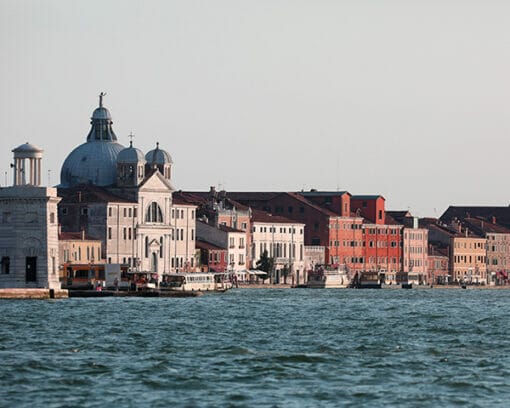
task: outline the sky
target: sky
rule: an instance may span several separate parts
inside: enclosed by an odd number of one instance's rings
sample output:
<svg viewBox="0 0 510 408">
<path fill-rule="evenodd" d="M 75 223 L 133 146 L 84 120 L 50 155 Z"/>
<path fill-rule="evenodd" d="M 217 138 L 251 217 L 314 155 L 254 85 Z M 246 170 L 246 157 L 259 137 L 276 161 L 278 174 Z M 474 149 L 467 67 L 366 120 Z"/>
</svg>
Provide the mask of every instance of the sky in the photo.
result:
<svg viewBox="0 0 510 408">
<path fill-rule="evenodd" d="M 298 0 L 132 1 L 0 0 L 0 172 L 0 186 L 12 185 L 12 149 L 27 141 L 44 148 L 43 171 L 45 184 L 58 185 L 62 163 L 71 150 L 86 140 L 93 110 L 98 106 L 98 93 L 107 92 L 103 102 L 113 116 L 113 127 L 121 144 L 128 146 L 131 131 L 134 145 L 147 153 L 157 142 L 174 157 L 173 185 L 181 190 L 208 190 L 211 185 L 230 191 L 348 190 L 351 194 L 383 194 L 387 210 L 409 210 L 416 216 L 440 216 L 449 205 L 508 205 L 510 201 L 505 178 L 509 175 L 510 129 L 510 1 L 433 0 L 429 1 L 397 0 Z"/>
</svg>

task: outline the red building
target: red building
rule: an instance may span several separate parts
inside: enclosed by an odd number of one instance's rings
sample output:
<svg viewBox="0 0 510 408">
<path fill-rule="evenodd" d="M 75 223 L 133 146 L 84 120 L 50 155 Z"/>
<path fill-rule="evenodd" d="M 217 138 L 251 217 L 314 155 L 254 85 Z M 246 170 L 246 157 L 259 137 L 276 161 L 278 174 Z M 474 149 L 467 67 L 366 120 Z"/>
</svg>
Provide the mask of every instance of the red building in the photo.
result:
<svg viewBox="0 0 510 408">
<path fill-rule="evenodd" d="M 227 252 L 228 252 L 226 248 L 221 248 L 205 241 L 197 240 L 196 243 L 196 247 L 200 252 L 200 264 L 203 271 L 219 272 L 223 272 L 227 270 L 228 263 L 227 258 Z"/>
<path fill-rule="evenodd" d="M 350 203 L 352 211 L 375 224 L 384 224 L 386 219 L 385 212 L 385 198 L 380 195 L 354 195 L 356 196 L 351 196 Z"/>
</svg>

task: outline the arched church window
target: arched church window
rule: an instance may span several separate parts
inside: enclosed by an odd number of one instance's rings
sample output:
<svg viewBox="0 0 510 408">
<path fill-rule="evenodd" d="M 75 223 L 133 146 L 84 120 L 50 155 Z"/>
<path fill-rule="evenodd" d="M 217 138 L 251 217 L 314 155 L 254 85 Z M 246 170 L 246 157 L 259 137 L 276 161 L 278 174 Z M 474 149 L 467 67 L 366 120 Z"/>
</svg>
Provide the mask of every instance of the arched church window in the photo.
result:
<svg viewBox="0 0 510 408">
<path fill-rule="evenodd" d="M 153 202 L 148 206 L 145 219 L 146 222 L 155 223 L 162 223 L 163 219 L 162 212 L 159 206 L 156 202 Z"/>
</svg>

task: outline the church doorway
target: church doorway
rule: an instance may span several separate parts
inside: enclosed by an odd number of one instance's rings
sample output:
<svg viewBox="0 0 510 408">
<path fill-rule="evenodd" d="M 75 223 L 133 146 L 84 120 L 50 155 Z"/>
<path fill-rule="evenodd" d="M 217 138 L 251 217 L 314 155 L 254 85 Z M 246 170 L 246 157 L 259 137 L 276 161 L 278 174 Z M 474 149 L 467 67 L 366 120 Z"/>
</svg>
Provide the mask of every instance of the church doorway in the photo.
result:
<svg viewBox="0 0 510 408">
<path fill-rule="evenodd" d="M 26 257 L 26 282 L 36 282 L 37 280 L 37 257 Z"/>
<path fill-rule="evenodd" d="M 153 273 L 157 273 L 158 269 L 158 257 L 156 252 L 153 252 L 151 258 L 151 272 Z"/>
</svg>

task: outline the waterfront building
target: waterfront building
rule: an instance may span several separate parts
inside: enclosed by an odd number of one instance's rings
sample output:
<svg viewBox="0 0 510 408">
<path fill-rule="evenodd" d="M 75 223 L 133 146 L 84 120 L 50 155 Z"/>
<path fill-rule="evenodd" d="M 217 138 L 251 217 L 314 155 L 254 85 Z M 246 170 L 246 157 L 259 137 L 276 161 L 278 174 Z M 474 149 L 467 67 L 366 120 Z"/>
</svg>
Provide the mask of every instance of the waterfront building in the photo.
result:
<svg viewBox="0 0 510 408">
<path fill-rule="evenodd" d="M 268 256 L 273 259 L 273 278 L 275 283 L 287 282 L 288 277 L 293 284 L 304 283 L 306 278 L 304 251 L 304 238 L 305 224 L 297 222 L 281 216 L 272 215 L 263 211 L 252 210 L 252 241 L 251 252 L 252 258 L 255 262 L 260 259 L 265 250 Z"/>
<path fill-rule="evenodd" d="M 343 192 L 323 192 L 311 191 L 309 196 L 304 197 L 303 192 L 298 193 L 288 192 L 227 192 L 228 197 L 253 209 L 261 210 L 271 214 L 281 216 L 299 223 L 305 224 L 304 245 L 311 247 L 324 247 L 324 262 L 329 265 L 344 264 L 351 270 L 361 270 L 363 266 L 362 259 L 362 238 L 361 225 L 364 219 L 356 214 L 344 215 L 351 209 L 348 200 L 350 194 Z"/>
<path fill-rule="evenodd" d="M 119 263 L 134 271 L 151 272 L 160 282 L 164 274 L 186 270 L 194 270 L 196 266 L 195 253 L 195 205 L 173 199 L 174 188 L 171 182 L 173 160 L 169 153 L 159 147 L 159 143 L 145 155 L 131 143 L 126 149 L 119 143 L 112 127 L 112 118 L 109 111 L 103 105 L 103 94 L 101 94 L 98 108 L 93 111 L 90 131 L 85 142 L 70 153 L 62 166 L 59 193 L 63 198 L 59 206 L 59 215 L 63 232 L 84 230 L 88 237 L 100 240 L 102 244 L 102 257 L 109 263 Z"/>
<path fill-rule="evenodd" d="M 58 272 L 59 258 L 57 206 L 60 200 L 55 188 L 41 186 L 41 165 L 43 150 L 27 142 L 11 151 L 14 153 L 14 161 L 12 165 L 14 173 L 13 186 L 0 188 L 0 257 L 1 261 L 0 278 L 0 288 L 37 288 L 60 289 Z"/>
<path fill-rule="evenodd" d="M 402 261 L 401 270 L 407 277 L 407 283 L 422 284 L 429 282 L 428 257 L 428 230 L 425 228 L 419 228 L 418 217 L 413 217 L 409 211 L 386 211 L 386 219 L 392 218 L 397 223 L 402 225 Z"/>
<path fill-rule="evenodd" d="M 244 255 L 245 263 L 244 268 L 249 269 L 254 267 L 249 248 L 251 248 L 251 212 L 250 208 L 243 205 L 228 198 L 225 191 L 218 191 L 212 186 L 208 192 L 185 192 L 179 191 L 174 193 L 174 197 L 183 200 L 196 206 L 197 208 L 197 217 L 204 222 L 217 228 L 220 226 L 228 227 L 238 231 L 244 231 L 245 235 L 244 240 L 244 247 L 245 251 Z"/>
<path fill-rule="evenodd" d="M 446 284 L 450 282 L 449 275 L 449 246 L 429 244 L 427 266 L 428 274 L 427 279 L 427 283 L 432 285 L 437 284 Z"/>
<path fill-rule="evenodd" d="M 499 285 L 508 283 L 508 275 L 510 271 L 510 230 L 496 223 L 495 217 L 491 217 L 491 221 L 487 221 L 481 217 L 473 218 L 469 217 L 462 220 L 463 226 L 473 231 L 477 234 L 487 239 L 486 251 L 487 277 L 490 283 Z"/>
<path fill-rule="evenodd" d="M 228 267 L 228 252 L 227 248 L 223 248 L 197 238 L 196 243 L 196 247 L 200 252 L 199 261 L 199 265 L 202 271 L 219 272 L 223 272 L 227 271 Z"/>
<path fill-rule="evenodd" d="M 398 224 L 389 224 L 389 219 L 387 224 L 365 223 L 362 228 L 363 238 L 363 271 L 372 272 L 377 273 L 379 281 L 390 284 L 401 283 L 407 281 L 407 276 L 405 279 L 401 276 L 402 254 L 402 226 Z"/>
<path fill-rule="evenodd" d="M 493 224 L 497 224 L 510 229 L 510 206 L 506 205 L 507 206 L 451 206 L 441 215 L 440 220 L 442 222 L 448 224 L 455 220 L 458 221 L 462 221 L 467 218 L 476 219 L 474 218 L 482 219 Z"/>
<path fill-rule="evenodd" d="M 466 228 L 458 221 L 453 221 L 449 226 L 443 223 L 430 223 L 427 227 L 429 231 L 429 241 L 449 246 L 449 274 L 454 282 L 464 283 L 487 284 L 486 247 L 487 239 Z"/>
<path fill-rule="evenodd" d="M 215 226 L 209 224 L 199 219 L 196 224 L 197 230 L 197 239 L 208 243 L 220 248 L 227 248 L 227 268 L 224 270 L 233 273 L 246 270 L 246 264 L 245 255 L 247 250 L 246 247 L 246 232 L 232 228 L 222 224 Z"/>
</svg>

